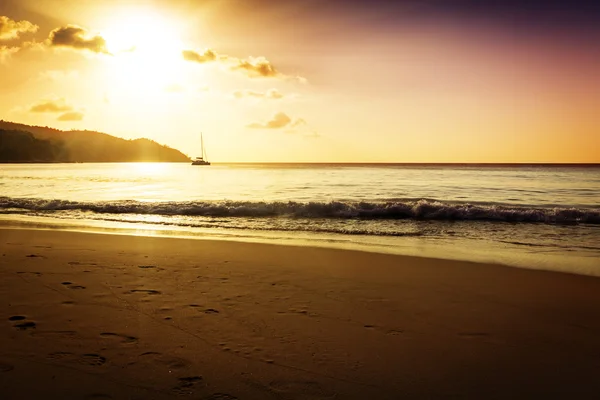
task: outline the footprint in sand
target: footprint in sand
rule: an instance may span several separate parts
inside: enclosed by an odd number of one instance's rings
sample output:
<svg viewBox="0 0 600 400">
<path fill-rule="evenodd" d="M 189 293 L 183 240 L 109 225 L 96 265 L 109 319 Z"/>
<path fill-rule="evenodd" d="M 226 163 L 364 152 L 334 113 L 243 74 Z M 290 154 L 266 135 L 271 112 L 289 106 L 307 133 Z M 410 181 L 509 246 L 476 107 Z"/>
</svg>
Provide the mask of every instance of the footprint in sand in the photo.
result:
<svg viewBox="0 0 600 400">
<path fill-rule="evenodd" d="M 96 263 L 86 263 L 82 262 L 72 261 L 73 262 L 68 262 L 69 265 L 81 265 L 94 266 L 98 264 Z"/>
<path fill-rule="evenodd" d="M 101 366 L 105 364 L 106 362 L 106 358 L 97 354 L 82 354 L 84 355 L 80 356 L 78 361 L 83 364 L 93 366 Z"/>
<path fill-rule="evenodd" d="M 109 332 L 104 332 L 99 335 L 104 338 L 112 338 L 120 340 L 122 343 L 131 344 L 136 343 L 138 342 L 138 338 L 133 336 L 125 335 Z"/>
<path fill-rule="evenodd" d="M 10 321 L 19 321 L 24 320 L 27 318 L 24 316 L 16 315 L 18 316 L 12 316 L 7 319 Z"/>
<path fill-rule="evenodd" d="M 143 269 L 153 269 L 157 267 L 154 265 L 141 265 L 139 266 L 138 267 L 138 268 Z"/>
<path fill-rule="evenodd" d="M 60 284 L 70 289 L 77 290 L 86 289 L 86 287 L 81 285 L 75 285 L 71 282 L 67 281 L 63 282 Z"/>
<path fill-rule="evenodd" d="M 15 367 L 7 363 L 5 363 L 0 361 L 0 373 L 3 373 L 12 371 L 14 368 Z"/>
<path fill-rule="evenodd" d="M 212 308 L 208 308 L 201 311 L 207 314 L 218 314 L 220 313 L 219 310 Z M 197 308 L 202 307 L 201 305 L 197 304 L 189 304 L 189 307 L 193 308 Z"/>
<path fill-rule="evenodd" d="M 129 293 L 141 293 L 151 295 L 157 295 L 161 294 L 161 292 L 157 290 L 148 289 L 150 290 L 142 289 L 132 289 L 134 290 L 130 290 Z"/>
<path fill-rule="evenodd" d="M 396 336 L 402 335 L 404 332 L 404 331 L 396 329 L 392 329 L 386 332 L 387 335 Z"/>
<path fill-rule="evenodd" d="M 284 393 L 295 394 L 301 393 L 312 398 L 330 398 L 335 397 L 335 393 L 331 392 L 324 388 L 318 382 L 310 381 L 274 381 L 270 383 L 270 388 L 275 391 Z"/>
<path fill-rule="evenodd" d="M 36 323 L 31 321 L 25 321 L 27 322 L 22 322 L 14 325 L 14 327 L 20 330 L 36 329 Z"/>
<path fill-rule="evenodd" d="M 18 271 L 15 273 L 20 274 L 31 274 L 39 277 L 40 276 L 42 275 L 41 272 L 29 271 Z"/>
<path fill-rule="evenodd" d="M 203 378 L 200 376 L 193 376 L 191 377 L 184 377 L 177 379 L 180 381 L 180 385 L 183 386 L 190 386 L 198 382 L 202 381 Z"/>
<path fill-rule="evenodd" d="M 179 378 L 179 384 L 173 388 L 172 391 L 179 395 L 186 395 L 193 394 L 193 389 L 195 384 L 202 381 L 202 376 L 193 376 L 187 377 Z"/>
<path fill-rule="evenodd" d="M 25 257 L 32 258 L 45 258 L 44 256 L 36 254 L 30 254 Z"/>
</svg>

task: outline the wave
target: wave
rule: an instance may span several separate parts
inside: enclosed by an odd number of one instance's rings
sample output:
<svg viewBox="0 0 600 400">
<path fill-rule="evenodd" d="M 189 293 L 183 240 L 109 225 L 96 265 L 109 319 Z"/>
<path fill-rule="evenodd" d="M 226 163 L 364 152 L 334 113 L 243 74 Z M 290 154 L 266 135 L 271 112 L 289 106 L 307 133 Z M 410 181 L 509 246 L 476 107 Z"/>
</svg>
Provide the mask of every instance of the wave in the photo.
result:
<svg viewBox="0 0 600 400">
<path fill-rule="evenodd" d="M 600 247 L 594 246 L 588 246 L 580 244 L 580 243 L 575 246 L 571 245 L 562 245 L 555 243 L 550 244 L 546 243 L 537 243 L 525 242 L 509 240 L 498 240 L 499 242 L 521 246 L 546 248 L 549 247 L 559 248 L 567 250 L 567 251 L 576 248 L 578 249 L 600 251 Z"/>
<path fill-rule="evenodd" d="M 354 227 L 329 226 L 329 227 L 310 225 L 273 225 L 275 226 L 252 224 L 238 224 L 216 223 L 206 223 L 175 221 L 153 221 L 149 222 L 142 219 L 124 220 L 117 218 L 101 218 L 92 218 L 95 220 L 114 222 L 139 223 L 150 223 L 154 225 L 190 228 L 206 228 L 213 229 L 217 228 L 244 230 L 286 232 L 334 233 L 338 234 L 351 235 L 401 237 L 419 237 L 424 235 L 424 232 L 414 231 L 393 231 L 378 229 L 365 229 Z"/>
<path fill-rule="evenodd" d="M 561 224 L 600 224 L 600 208 L 542 208 L 492 204 L 488 205 L 463 203 L 449 203 L 430 199 L 426 200 L 382 202 L 344 202 L 340 201 L 322 202 L 261 202 L 239 201 L 198 201 L 176 202 L 147 202 L 131 201 L 81 202 L 55 199 L 20 198 L 0 197 L 0 209 L 4 212 L 15 210 L 42 212 L 69 211 L 69 210 L 107 214 L 133 214 L 177 216 L 222 217 L 246 217 L 250 218 L 271 217 L 339 219 L 404 219 L 427 220 L 468 221 L 493 221 Z"/>
</svg>

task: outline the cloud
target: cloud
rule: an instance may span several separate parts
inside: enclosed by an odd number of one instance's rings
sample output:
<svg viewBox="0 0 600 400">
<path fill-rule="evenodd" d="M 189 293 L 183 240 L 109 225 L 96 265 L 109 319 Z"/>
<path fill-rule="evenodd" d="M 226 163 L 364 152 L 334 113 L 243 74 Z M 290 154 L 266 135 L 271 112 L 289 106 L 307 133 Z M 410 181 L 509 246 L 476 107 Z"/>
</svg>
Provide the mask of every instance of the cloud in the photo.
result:
<svg viewBox="0 0 600 400">
<path fill-rule="evenodd" d="M 273 66 L 273 64 L 263 57 L 253 58 L 255 57 L 251 57 L 247 59 L 241 59 L 237 60 L 237 64 L 230 68 L 234 70 L 241 70 L 245 72 L 248 76 L 253 77 L 280 77 L 281 73 Z"/>
<path fill-rule="evenodd" d="M 291 125 L 291 127 L 296 127 L 305 125 L 308 123 L 303 119 L 301 118 L 297 118 Z"/>
<path fill-rule="evenodd" d="M 308 82 L 305 78 L 297 76 L 290 76 L 283 74 L 276 69 L 273 64 L 264 57 L 250 57 L 246 59 L 242 59 L 221 54 L 211 49 L 207 49 L 202 52 L 198 52 L 191 50 L 185 50 L 181 52 L 184 60 L 198 63 L 219 62 L 234 64 L 230 66 L 231 70 L 244 72 L 248 76 L 252 78 L 262 77 L 263 78 L 278 78 L 282 79 L 295 80 L 304 83 Z"/>
<path fill-rule="evenodd" d="M 271 62 L 264 57 L 250 57 L 247 59 L 232 59 L 236 63 L 231 68 L 232 70 L 241 71 L 251 78 L 275 78 L 287 80 L 296 81 L 303 84 L 307 83 L 307 79 L 303 77 L 287 75 L 282 73 L 278 70 L 275 67 Z"/>
<path fill-rule="evenodd" d="M 265 123 L 253 123 L 248 125 L 249 128 L 258 129 L 276 129 L 283 128 L 289 125 L 292 121 L 290 117 L 286 113 L 280 112 L 273 116 L 273 118 Z"/>
<path fill-rule="evenodd" d="M 284 95 L 280 93 L 277 89 L 270 89 L 265 93 L 265 97 L 272 99 L 280 99 L 284 97 Z"/>
<path fill-rule="evenodd" d="M 67 104 L 64 98 L 58 98 L 60 99 L 48 100 L 43 100 L 31 106 L 29 110 L 30 112 L 39 113 L 53 113 L 73 111 L 73 107 Z"/>
<path fill-rule="evenodd" d="M 298 128 L 307 126 L 307 122 L 303 119 L 301 118 L 297 118 L 288 125 L 288 129 L 286 129 L 287 134 L 288 133 L 294 133 L 298 131 L 299 130 L 305 131 L 307 129 L 296 129 Z M 306 135 L 305 135 L 305 136 L 309 137 Z"/>
<path fill-rule="evenodd" d="M 53 47 L 67 47 L 79 50 L 87 50 L 98 53 L 110 54 L 107 49 L 105 39 L 98 35 L 92 36 L 83 28 L 73 25 L 66 25 L 68 26 L 58 28 L 52 31 L 51 32 L 48 41 L 49 45 Z"/>
<path fill-rule="evenodd" d="M 233 93 L 234 97 L 240 99 L 246 97 L 264 98 L 269 99 L 280 99 L 284 97 L 284 95 L 280 93 L 277 89 L 270 89 L 265 92 L 259 92 L 247 90 L 243 91 L 237 91 Z"/>
<path fill-rule="evenodd" d="M 206 49 L 202 53 L 191 50 L 186 50 L 182 51 L 182 55 L 185 61 L 190 61 L 200 63 L 205 63 L 210 62 L 217 61 L 217 59 L 222 58 L 216 52 L 210 49 Z"/>
<path fill-rule="evenodd" d="M 61 115 L 56 119 L 59 121 L 80 121 L 83 119 L 84 115 L 82 112 L 76 111 L 70 111 Z"/>
<path fill-rule="evenodd" d="M 257 129 L 279 129 L 287 127 L 290 128 L 298 127 L 298 126 L 307 124 L 305 120 L 301 119 L 292 120 L 288 115 L 282 112 L 279 112 L 273 116 L 270 120 L 263 123 L 254 123 L 247 125 L 248 128 Z"/>
<path fill-rule="evenodd" d="M 34 39 L 33 40 L 24 42 L 20 44 L 20 49 L 25 49 L 29 50 L 42 51 L 47 49 L 47 45 L 46 41 L 39 42 Z"/>
<path fill-rule="evenodd" d="M 61 113 L 57 118 L 58 121 L 81 121 L 84 116 L 83 112 L 75 110 L 72 106 L 68 104 L 64 98 L 59 98 L 53 99 L 42 100 L 34 104 L 29 108 L 29 112 L 36 113 Z"/>
<path fill-rule="evenodd" d="M 15 21 L 5 16 L 0 16 L 0 40 L 9 40 L 18 38 L 21 34 L 26 33 L 35 33 L 39 28 L 38 26 L 28 21 Z"/>
<path fill-rule="evenodd" d="M 0 63 L 3 63 L 15 53 L 19 51 L 19 48 L 17 47 L 0 46 Z"/>
</svg>

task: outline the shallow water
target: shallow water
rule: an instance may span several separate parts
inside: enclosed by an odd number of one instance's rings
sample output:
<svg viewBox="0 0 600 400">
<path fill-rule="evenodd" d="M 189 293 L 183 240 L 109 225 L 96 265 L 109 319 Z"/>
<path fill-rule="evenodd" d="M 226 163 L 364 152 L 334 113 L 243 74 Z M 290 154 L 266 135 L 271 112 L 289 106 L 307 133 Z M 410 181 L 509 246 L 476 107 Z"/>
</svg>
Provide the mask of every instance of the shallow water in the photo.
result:
<svg viewBox="0 0 600 400">
<path fill-rule="evenodd" d="M 600 167 L 510 166 L 439 166 L 307 164 L 229 164 L 195 167 L 185 164 L 131 163 L 127 164 L 36 164 L 2 165 L 0 169 L 0 218 L 93 227 L 116 228 L 182 236 L 221 237 L 245 240 L 279 241 L 471 260 L 497 262 L 514 265 L 600 275 Z"/>
</svg>

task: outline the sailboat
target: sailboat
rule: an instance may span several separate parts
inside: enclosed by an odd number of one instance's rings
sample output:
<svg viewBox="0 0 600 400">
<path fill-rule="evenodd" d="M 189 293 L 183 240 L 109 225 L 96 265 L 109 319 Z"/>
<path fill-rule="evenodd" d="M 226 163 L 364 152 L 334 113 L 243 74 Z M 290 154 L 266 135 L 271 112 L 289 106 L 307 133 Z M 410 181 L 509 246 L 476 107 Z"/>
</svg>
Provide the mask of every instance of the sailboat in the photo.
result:
<svg viewBox="0 0 600 400">
<path fill-rule="evenodd" d="M 191 165 L 210 165 L 210 162 L 205 159 L 207 159 L 206 152 L 204 148 L 202 133 L 201 134 L 201 156 L 196 158 L 192 163 Z"/>
</svg>

